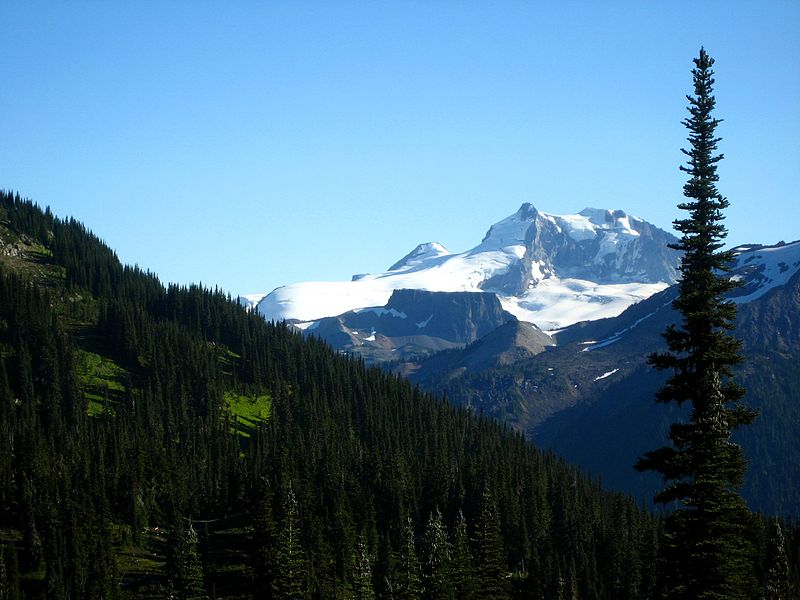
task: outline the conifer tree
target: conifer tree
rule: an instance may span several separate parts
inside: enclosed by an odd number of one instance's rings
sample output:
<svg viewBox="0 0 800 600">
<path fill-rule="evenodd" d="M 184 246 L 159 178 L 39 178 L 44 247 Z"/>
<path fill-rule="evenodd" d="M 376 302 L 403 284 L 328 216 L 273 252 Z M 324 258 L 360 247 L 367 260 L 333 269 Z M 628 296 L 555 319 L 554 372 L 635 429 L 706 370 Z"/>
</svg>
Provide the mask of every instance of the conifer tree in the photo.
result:
<svg viewBox="0 0 800 600">
<path fill-rule="evenodd" d="M 683 123 L 689 130 L 690 149 L 682 151 L 689 157 L 686 166 L 679 167 L 690 176 L 683 190 L 689 200 L 677 206 L 690 215 L 673 223 L 683 237 L 673 247 L 683 252 L 678 298 L 672 304 L 682 317 L 681 327 L 670 326 L 664 334 L 669 352 L 649 356 L 649 363 L 659 370 L 673 370 L 673 374 L 657 395 L 657 402 L 675 402 L 690 409 L 689 421 L 673 423 L 668 434 L 672 444 L 647 453 L 636 465 L 637 470 L 654 470 L 663 476 L 666 486 L 654 497 L 658 503 L 681 503 L 665 520 L 665 536 L 661 550 L 662 584 L 669 599 L 735 599 L 752 597 L 755 585 L 748 533 L 753 519 L 738 491 L 747 466 L 740 447 L 731 441 L 731 431 L 754 420 L 755 413 L 740 403 L 744 390 L 731 380 L 733 366 L 741 361 L 740 342 L 727 333 L 734 325 L 735 305 L 723 296 L 737 285 L 725 275 L 733 253 L 721 250 L 727 232 L 721 220 L 728 202 L 717 190 L 717 164 L 724 156 L 715 153 L 719 141 L 714 132 L 720 120 L 713 117 L 713 60 L 702 48 L 693 68 L 694 95 L 687 96 L 690 116 Z"/>
<path fill-rule="evenodd" d="M 0 600 L 17 600 L 22 597 L 20 594 L 19 567 L 16 550 L 13 546 L 5 547 L 0 546 Z"/>
<path fill-rule="evenodd" d="M 47 544 L 43 547 L 43 552 L 45 560 L 45 577 L 44 582 L 45 590 L 45 594 L 48 599 L 59 600 L 66 597 L 67 584 L 64 563 L 63 537 L 60 532 L 56 533 L 47 536 Z"/>
<path fill-rule="evenodd" d="M 462 511 L 459 512 L 452 536 L 452 574 L 456 597 L 460 600 L 473 600 L 478 598 L 476 585 L 473 559 L 469 544 L 466 521 Z"/>
<path fill-rule="evenodd" d="M 191 522 L 190 521 L 186 536 L 185 548 L 186 552 L 185 561 L 185 572 L 183 578 L 183 593 L 179 597 L 183 600 L 205 600 L 207 597 L 204 590 L 203 581 L 203 574 L 202 567 L 198 550 L 198 536 Z"/>
<path fill-rule="evenodd" d="M 451 574 L 451 550 L 440 511 L 437 507 L 430 516 L 423 540 L 424 557 L 423 570 L 424 597 L 433 600 L 454 600 L 454 592 Z"/>
<path fill-rule="evenodd" d="M 353 600 L 374 600 L 375 596 L 372 579 L 372 572 L 366 539 L 363 533 L 358 538 L 356 542 L 354 561 L 353 584 Z"/>
<path fill-rule="evenodd" d="M 510 593 L 509 584 L 507 578 L 507 568 L 498 512 L 488 486 L 484 486 L 481 498 L 478 517 L 475 525 L 474 552 L 478 593 L 479 597 L 489 597 L 497 599 L 509 598 Z"/>
<path fill-rule="evenodd" d="M 277 539 L 277 529 L 273 514 L 273 496 L 271 487 L 265 478 L 262 483 L 255 511 L 253 522 L 253 552 L 251 562 L 253 585 L 255 595 L 267 595 L 272 588 L 274 582 Z"/>
<path fill-rule="evenodd" d="M 181 516 L 177 513 L 172 515 L 172 522 L 167 539 L 166 550 L 165 574 L 169 582 L 169 589 L 168 598 L 171 600 L 177 597 L 177 592 L 179 588 L 179 579 L 184 568 L 182 564 L 184 555 L 185 533 Z"/>
<path fill-rule="evenodd" d="M 0 600 L 10 600 L 11 597 L 10 592 L 10 585 L 7 568 L 6 569 L 5 552 L 5 547 L 0 545 Z"/>
<path fill-rule="evenodd" d="M 5 408 L 13 403 L 13 398 L 7 373 L 5 363 L 1 354 L 0 357 L 0 402 L 3 402 Z"/>
<path fill-rule="evenodd" d="M 766 581 L 764 593 L 764 600 L 786 600 L 790 599 L 789 590 L 789 564 L 787 556 L 783 532 L 779 523 L 775 521 L 767 548 L 766 567 Z"/>
<path fill-rule="evenodd" d="M 298 521 L 298 505 L 295 495 L 290 486 L 286 495 L 283 524 L 279 534 L 277 552 L 277 566 L 273 584 L 273 597 L 279 600 L 293 600 L 305 597 L 305 561 L 304 554 L 300 539 L 300 533 Z"/>
<path fill-rule="evenodd" d="M 412 521 L 409 515 L 403 528 L 396 580 L 396 599 L 401 600 L 420 600 L 422 592 L 420 566 L 416 551 Z"/>
<path fill-rule="evenodd" d="M 178 600 L 202 600 L 206 598 L 203 586 L 203 578 L 202 569 L 198 552 L 198 542 L 197 535 L 191 523 L 186 527 L 181 516 L 175 515 L 168 542 L 167 570 L 172 589 L 169 597 Z"/>
</svg>

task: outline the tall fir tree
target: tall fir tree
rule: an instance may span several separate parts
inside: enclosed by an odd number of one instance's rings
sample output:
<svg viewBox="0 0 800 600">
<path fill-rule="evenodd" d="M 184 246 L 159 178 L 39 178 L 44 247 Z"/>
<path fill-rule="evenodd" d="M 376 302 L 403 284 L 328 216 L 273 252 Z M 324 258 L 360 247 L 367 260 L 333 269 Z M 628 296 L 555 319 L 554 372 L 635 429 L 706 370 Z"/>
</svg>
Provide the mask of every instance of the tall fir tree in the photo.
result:
<svg viewBox="0 0 800 600">
<path fill-rule="evenodd" d="M 273 511 L 273 495 L 271 486 L 266 478 L 261 483 L 259 494 L 253 517 L 253 530 L 251 564 L 252 572 L 253 593 L 257 596 L 269 594 L 274 582 L 277 541 L 277 527 L 274 520 Z"/>
<path fill-rule="evenodd" d="M 372 568 L 367 545 L 366 536 L 362 533 L 357 539 L 354 551 L 353 572 L 353 600 L 374 600 L 375 595 L 372 578 Z"/>
<path fill-rule="evenodd" d="M 277 600 L 294 600 L 306 597 L 305 564 L 304 550 L 301 544 L 299 522 L 298 503 L 290 484 L 286 494 L 283 525 L 279 533 L 277 550 L 276 571 L 273 583 L 273 597 Z"/>
<path fill-rule="evenodd" d="M 21 597 L 20 591 L 19 568 L 16 551 L 13 546 L 4 547 L 0 545 L 0 600 L 19 600 Z"/>
<path fill-rule="evenodd" d="M 499 600 L 509 598 L 510 594 L 510 586 L 507 578 L 508 572 L 500 525 L 500 520 L 496 505 L 487 485 L 485 485 L 481 497 L 478 516 L 475 524 L 474 543 L 474 555 L 476 567 L 476 574 L 479 597 L 492 598 Z"/>
<path fill-rule="evenodd" d="M 168 542 L 167 569 L 172 588 L 169 597 L 178 600 L 203 600 L 207 598 L 203 585 L 203 573 L 198 548 L 198 539 L 197 534 L 191 522 L 186 526 L 182 517 L 177 514 L 173 518 L 173 525 Z"/>
<path fill-rule="evenodd" d="M 452 535 L 452 574 L 456 597 L 460 600 L 474 600 L 478 598 L 475 576 L 474 562 L 470 548 L 470 543 L 467 531 L 467 525 L 462 511 L 459 511 Z"/>
<path fill-rule="evenodd" d="M 423 540 L 424 559 L 422 572 L 423 580 L 424 597 L 433 600 L 454 600 L 454 590 L 451 572 L 452 562 L 450 545 L 441 514 L 438 507 L 430 515 Z"/>
<path fill-rule="evenodd" d="M 766 566 L 766 579 L 763 600 L 789 600 L 790 596 L 789 581 L 789 565 L 784 536 L 780 523 L 776 522 L 772 526 L 771 536 L 767 547 Z"/>
<path fill-rule="evenodd" d="M 673 223 L 683 237 L 672 247 L 683 252 L 678 297 L 672 305 L 682 316 L 681 327 L 670 326 L 664 334 L 669 352 L 651 355 L 648 362 L 657 369 L 674 371 L 655 399 L 690 406 L 689 421 L 673 423 L 668 434 L 672 444 L 647 453 L 636 465 L 636 469 L 660 472 L 666 485 L 654 498 L 659 503 L 679 503 L 679 507 L 666 517 L 664 542 L 661 548 L 661 576 L 667 599 L 702 600 L 751 598 L 756 591 L 751 545 L 747 538 L 754 520 L 739 492 L 747 465 L 740 446 L 731 441 L 732 430 L 752 422 L 756 414 L 741 403 L 744 390 L 731 379 L 733 366 L 742 361 L 740 342 L 727 332 L 734 327 L 735 304 L 723 297 L 737 285 L 725 274 L 734 255 L 722 249 L 727 230 L 721 222 L 728 202 L 717 190 L 717 164 L 724 156 L 715 153 L 720 139 L 714 135 L 720 120 L 711 116 L 715 106 L 713 69 L 714 60 L 702 48 L 692 71 L 695 95 L 688 95 L 690 117 L 682 122 L 689 130 L 690 149 L 682 151 L 689 157 L 686 166 L 679 167 L 690 176 L 683 190 L 688 200 L 677 207 L 690 215 Z"/>
<path fill-rule="evenodd" d="M 416 550 L 412 520 L 408 515 L 402 532 L 401 543 L 397 564 L 395 580 L 395 597 L 399 600 L 419 600 L 422 596 L 421 570 Z"/>
<path fill-rule="evenodd" d="M 10 585 L 7 568 L 6 569 L 5 552 L 5 546 L 0 546 L 0 600 L 10 600 L 11 596 L 10 589 Z"/>
<path fill-rule="evenodd" d="M 199 551 L 198 534 L 190 521 L 186 534 L 185 551 L 186 549 L 185 566 L 186 570 L 184 576 L 184 589 L 181 598 L 187 600 L 206 600 L 207 596 L 205 593 L 203 582 L 203 571 Z"/>
</svg>

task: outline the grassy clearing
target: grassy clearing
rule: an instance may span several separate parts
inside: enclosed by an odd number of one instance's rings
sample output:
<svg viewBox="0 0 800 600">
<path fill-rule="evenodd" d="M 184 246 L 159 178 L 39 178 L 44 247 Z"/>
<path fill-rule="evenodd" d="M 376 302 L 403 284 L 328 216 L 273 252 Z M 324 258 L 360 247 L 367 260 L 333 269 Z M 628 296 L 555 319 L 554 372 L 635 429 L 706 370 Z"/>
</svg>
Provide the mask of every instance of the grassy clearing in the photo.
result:
<svg viewBox="0 0 800 600">
<path fill-rule="evenodd" d="M 228 391 L 224 395 L 225 406 L 232 416 L 237 417 L 237 426 L 235 426 L 237 433 L 246 437 L 250 435 L 248 430 L 251 430 L 260 424 L 268 420 L 271 408 L 271 399 L 268 394 L 256 395 L 243 395 Z"/>
<path fill-rule="evenodd" d="M 88 401 L 88 415 L 93 416 L 101 414 L 105 411 L 113 412 L 114 407 L 125 392 L 125 388 L 122 382 L 126 376 L 126 371 L 110 359 L 88 351 L 76 348 L 76 368 L 85 397 Z"/>
</svg>

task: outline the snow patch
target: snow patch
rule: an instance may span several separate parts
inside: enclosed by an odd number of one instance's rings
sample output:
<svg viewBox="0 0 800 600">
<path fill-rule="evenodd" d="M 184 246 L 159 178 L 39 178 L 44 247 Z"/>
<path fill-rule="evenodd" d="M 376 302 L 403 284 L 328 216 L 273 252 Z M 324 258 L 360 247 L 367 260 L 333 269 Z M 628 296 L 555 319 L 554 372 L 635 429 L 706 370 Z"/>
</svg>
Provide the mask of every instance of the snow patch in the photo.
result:
<svg viewBox="0 0 800 600">
<path fill-rule="evenodd" d="M 617 368 L 603 374 L 595 378 L 594 381 L 598 381 L 606 378 L 614 374 L 620 370 Z"/>
<path fill-rule="evenodd" d="M 237 299 L 239 304 L 249 311 L 257 307 L 258 303 L 268 295 L 265 293 L 257 293 L 255 294 L 250 294 L 240 295 Z"/>
<path fill-rule="evenodd" d="M 416 326 L 421 329 L 422 328 L 426 327 L 433 317 L 435 315 L 431 314 L 428 318 L 423 321 L 416 323 Z"/>
<path fill-rule="evenodd" d="M 737 248 L 738 253 L 733 268 L 732 280 L 739 281 L 745 284 L 738 295 L 734 295 L 731 299 L 738 304 L 748 303 L 761 297 L 774 288 L 784 285 L 800 270 L 800 240 L 789 244 L 751 249 L 746 247 Z"/>
<path fill-rule="evenodd" d="M 372 307 L 366 308 L 352 310 L 357 314 L 365 312 L 372 312 L 379 316 L 388 315 L 392 317 L 397 318 L 405 319 L 408 317 L 404 312 L 398 311 L 394 308 L 386 309 L 382 307 Z"/>
<path fill-rule="evenodd" d="M 449 255 L 451 253 L 443 246 L 436 242 L 428 242 L 419 245 L 402 259 L 390 267 L 387 271 L 395 271 L 408 269 L 416 266 L 417 267 L 437 257 Z M 363 275 L 358 277 L 363 278 Z"/>
<path fill-rule="evenodd" d="M 504 309 L 515 316 L 520 320 L 534 323 L 543 330 L 553 333 L 557 330 L 578 322 L 616 316 L 620 314 L 628 307 L 668 287 L 668 283 L 638 283 L 600 284 L 585 280 L 551 277 L 541 281 L 537 286 L 530 288 L 521 296 L 498 296 Z"/>
<path fill-rule="evenodd" d="M 638 326 L 642 322 L 654 315 L 656 311 L 654 311 L 637 320 L 630 326 L 614 333 L 613 335 L 606 339 L 588 346 L 581 351 L 584 352 L 591 351 L 608 346 L 620 340 L 623 335 Z"/>
</svg>

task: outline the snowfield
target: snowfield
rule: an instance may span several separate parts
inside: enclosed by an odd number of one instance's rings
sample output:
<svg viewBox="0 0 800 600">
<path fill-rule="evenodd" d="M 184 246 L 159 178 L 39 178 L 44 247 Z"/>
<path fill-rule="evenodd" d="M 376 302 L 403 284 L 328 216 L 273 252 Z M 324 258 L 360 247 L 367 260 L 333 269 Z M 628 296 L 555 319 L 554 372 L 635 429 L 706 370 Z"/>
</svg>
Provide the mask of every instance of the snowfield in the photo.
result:
<svg viewBox="0 0 800 600">
<path fill-rule="evenodd" d="M 748 247 L 740 247 L 734 250 L 737 254 L 732 270 L 733 274 L 732 278 L 743 282 L 744 286 L 738 293 L 734 294 L 732 299 L 738 304 L 750 302 L 761 297 L 776 287 L 785 285 L 800 269 L 800 240 L 792 243 L 758 248 Z"/>
<path fill-rule="evenodd" d="M 468 292 L 491 291 L 496 293 L 504 309 L 521 320 L 533 323 L 545 330 L 558 329 L 579 321 L 615 316 L 629 306 L 667 287 L 670 282 L 632 281 L 602 283 L 560 276 L 543 260 L 529 260 L 530 279 L 528 289 L 518 295 L 508 295 L 486 283 L 490 279 L 507 273 L 519 264 L 529 251 L 530 240 L 526 240 L 535 217 L 547 221 L 576 241 L 601 239 L 600 250 L 594 261 L 614 262 L 632 240 L 640 236 L 631 222 L 645 223 L 620 211 L 587 209 L 576 215 L 553 215 L 536 211 L 531 205 L 524 205 L 519 211 L 493 225 L 480 245 L 462 253 L 452 253 L 436 241 L 421 244 L 385 272 L 377 274 L 361 274 L 348 281 L 296 283 L 280 287 L 261 299 L 256 307 L 269 320 L 292 320 L 306 323 L 354 310 L 385 305 L 395 289 L 418 289 L 437 292 Z"/>
<path fill-rule="evenodd" d="M 642 220 L 619 211 L 586 209 L 575 215 L 555 215 L 539 212 L 528 203 L 514 214 L 492 226 L 481 243 L 466 252 L 453 253 L 437 242 L 421 244 L 383 273 L 356 275 L 351 281 L 305 282 L 283 286 L 260 298 L 256 308 L 269 320 L 293 320 L 308 327 L 314 321 L 354 310 L 385 306 L 395 289 L 417 289 L 438 292 L 495 292 L 506 311 L 547 331 L 557 330 L 577 322 L 616 316 L 628 307 L 668 287 L 673 281 L 655 281 L 629 267 L 639 256 L 638 240 L 651 226 Z M 776 285 L 782 285 L 797 271 L 800 264 L 800 242 L 776 247 L 740 248 L 734 275 L 749 282 L 735 301 L 745 302 L 758 298 Z M 583 258 L 587 263 L 613 266 L 612 276 L 598 282 L 569 276 L 570 267 L 560 274 L 547 257 L 551 249 L 545 248 L 536 238 L 547 228 L 573 243 L 596 243 L 594 254 Z M 496 283 L 499 277 L 524 273 L 526 283 L 522 292 L 514 294 L 504 293 Z M 244 296 L 251 304 L 257 295 Z"/>
</svg>

